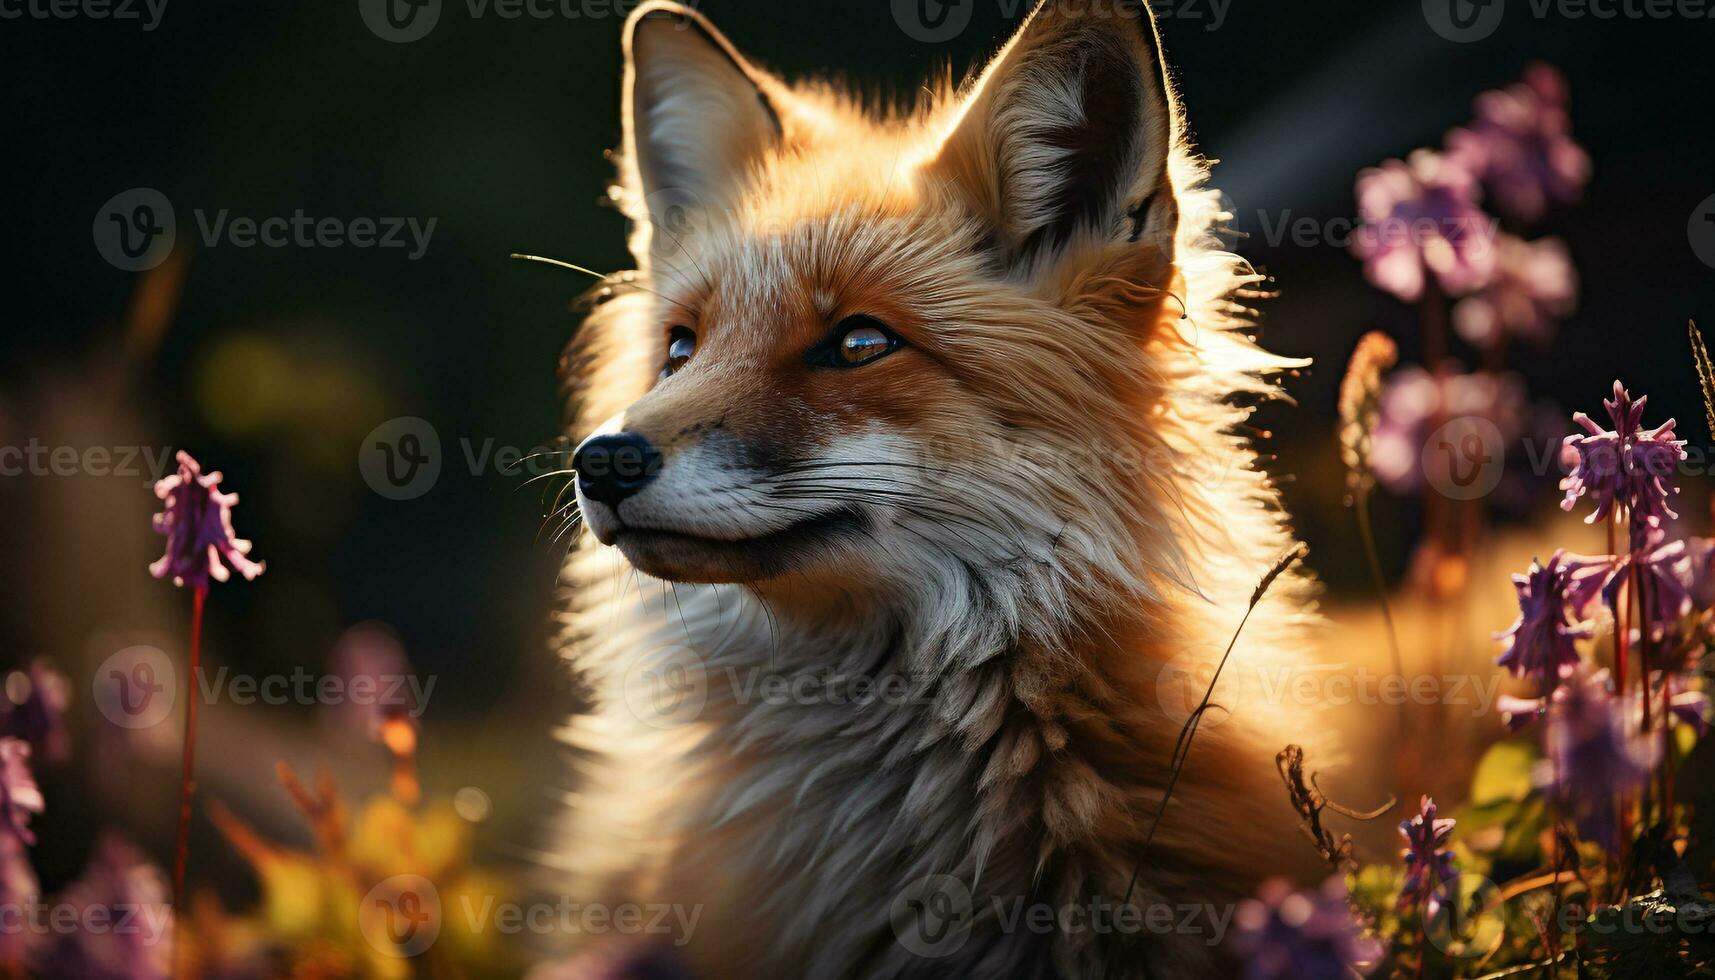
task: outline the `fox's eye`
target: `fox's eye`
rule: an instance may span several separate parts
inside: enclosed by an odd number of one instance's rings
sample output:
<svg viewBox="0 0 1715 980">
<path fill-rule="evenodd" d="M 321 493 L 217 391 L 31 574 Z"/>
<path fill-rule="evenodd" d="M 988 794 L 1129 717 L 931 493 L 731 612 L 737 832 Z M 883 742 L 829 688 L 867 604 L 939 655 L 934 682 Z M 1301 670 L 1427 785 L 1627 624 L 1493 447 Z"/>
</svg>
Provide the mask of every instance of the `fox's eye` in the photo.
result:
<svg viewBox="0 0 1715 980">
<path fill-rule="evenodd" d="M 884 352 L 892 345 L 889 337 L 879 329 L 867 326 L 851 329 L 841 339 L 841 356 L 848 363 L 857 364 L 870 360 Z"/>
<path fill-rule="evenodd" d="M 696 334 L 687 327 L 677 326 L 669 331 L 667 358 L 662 374 L 663 378 L 669 377 L 685 365 L 696 351 Z"/>
<path fill-rule="evenodd" d="M 902 346 L 904 341 L 874 317 L 859 315 L 847 318 L 837 327 L 825 361 L 830 367 L 856 367 L 878 360 Z"/>
</svg>

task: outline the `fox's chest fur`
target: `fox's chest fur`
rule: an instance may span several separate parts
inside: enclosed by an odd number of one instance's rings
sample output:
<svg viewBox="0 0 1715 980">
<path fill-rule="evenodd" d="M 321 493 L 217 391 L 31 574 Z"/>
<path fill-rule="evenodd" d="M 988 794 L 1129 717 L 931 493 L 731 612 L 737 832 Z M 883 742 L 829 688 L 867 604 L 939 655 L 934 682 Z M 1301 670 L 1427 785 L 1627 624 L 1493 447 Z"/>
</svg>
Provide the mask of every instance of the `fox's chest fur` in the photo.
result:
<svg viewBox="0 0 1715 980">
<path fill-rule="evenodd" d="M 648 3 L 628 24 L 626 138 L 616 196 L 632 218 L 639 274 L 603 295 L 566 357 L 578 467 L 578 501 L 588 530 L 568 561 L 564 646 L 588 700 L 563 733 L 577 755 L 577 779 L 560 847 L 580 901 L 675 907 L 692 933 L 644 938 L 674 945 L 698 978 L 1203 977 L 1222 962 L 1235 905 L 1263 878 L 1312 863 L 1275 770 L 1275 753 L 1311 732 L 1287 705 L 1242 692 L 1267 663 L 1295 663 L 1305 649 L 1309 584 L 1289 572 L 1254 612 L 1226 668 L 1243 704 L 1205 719 L 1169 796 L 1175 743 L 1263 577 L 1292 545 L 1273 487 L 1238 430 L 1292 362 L 1263 352 L 1248 335 L 1243 293 L 1258 277 L 1218 241 L 1222 211 L 1181 131 L 1151 18 L 1142 0 L 1048 0 L 985 74 L 916 114 L 877 120 L 826 87 L 790 87 L 748 64 L 702 19 L 670 4 Z"/>
<path fill-rule="evenodd" d="M 690 936 L 667 936 L 699 977 L 1051 977 L 1205 976 L 1220 959 L 1235 905 L 1264 876 L 1303 869 L 1308 863 L 1271 763 L 1274 751 L 1305 734 L 1273 728 L 1274 718 L 1210 725 L 1203 731 L 1146 856 L 1142 844 L 1168 777 L 1167 763 L 1183 722 L 1184 664 L 1207 667 L 1247 597 L 1172 604 L 1142 616 L 1117 615 L 1102 638 L 1047 657 L 999 631 L 954 640 L 995 645 L 985 655 L 951 657 L 978 667 L 943 672 L 910 611 L 868 608 L 825 610 L 827 621 L 804 624 L 734 588 L 674 586 L 613 569 L 607 556 L 589 551 L 573 561 L 581 595 L 600 597 L 571 616 L 579 662 L 597 708 L 569 724 L 564 736 L 580 753 L 580 780 L 566 858 L 584 893 L 602 900 L 678 907 L 698 922 Z M 1249 650 L 1292 634 L 1292 603 L 1266 604 L 1232 670 L 1242 675 L 1256 662 Z M 1140 859 L 1144 863 L 1125 915 L 1118 912 Z M 1099 682 L 1072 665 L 1107 664 Z M 981 605 L 981 582 L 970 582 L 972 603 Z M 1209 654 L 1174 664 L 1186 649 Z"/>
</svg>

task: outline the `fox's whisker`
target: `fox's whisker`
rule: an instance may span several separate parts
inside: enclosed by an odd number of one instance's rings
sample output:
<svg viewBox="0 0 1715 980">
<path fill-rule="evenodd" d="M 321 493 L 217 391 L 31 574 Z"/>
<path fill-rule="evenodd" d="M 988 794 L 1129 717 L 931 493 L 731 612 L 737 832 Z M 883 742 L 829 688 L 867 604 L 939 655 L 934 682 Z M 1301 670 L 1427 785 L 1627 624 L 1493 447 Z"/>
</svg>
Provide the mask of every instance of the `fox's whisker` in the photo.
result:
<svg viewBox="0 0 1715 980">
<path fill-rule="evenodd" d="M 582 518 L 581 514 L 572 514 L 564 521 L 550 540 L 549 547 L 557 547 L 562 537 L 573 531 L 581 524 Z"/>
<path fill-rule="evenodd" d="M 537 475 L 524 481 L 514 488 L 514 492 L 546 480 L 561 477 L 575 477 L 575 471 L 570 469 L 563 469 Z"/>
<path fill-rule="evenodd" d="M 575 447 L 569 446 L 562 449 L 545 449 L 520 457 L 518 464 L 529 462 L 539 459 L 570 456 L 575 452 Z"/>
<path fill-rule="evenodd" d="M 624 285 L 655 296 L 663 301 L 680 307 L 695 316 L 696 311 L 682 303 L 637 282 L 634 274 L 626 273 L 603 274 L 577 264 L 542 256 L 519 253 L 512 253 L 509 258 L 551 265 L 593 277 L 605 285 Z"/>
</svg>

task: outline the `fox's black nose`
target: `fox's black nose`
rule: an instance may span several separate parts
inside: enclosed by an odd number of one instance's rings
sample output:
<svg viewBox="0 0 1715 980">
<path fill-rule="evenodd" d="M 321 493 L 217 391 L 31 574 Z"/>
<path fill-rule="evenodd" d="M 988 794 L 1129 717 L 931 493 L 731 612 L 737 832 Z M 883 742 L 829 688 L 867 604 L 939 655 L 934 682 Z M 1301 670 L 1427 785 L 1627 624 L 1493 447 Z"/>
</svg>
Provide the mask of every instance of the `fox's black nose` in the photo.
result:
<svg viewBox="0 0 1715 980">
<path fill-rule="evenodd" d="M 647 486 L 658 474 L 662 465 L 662 455 L 644 436 L 629 431 L 615 434 L 595 436 L 586 440 L 575 452 L 572 465 L 577 475 L 578 486 L 587 497 L 617 507 L 621 502 Z"/>
</svg>

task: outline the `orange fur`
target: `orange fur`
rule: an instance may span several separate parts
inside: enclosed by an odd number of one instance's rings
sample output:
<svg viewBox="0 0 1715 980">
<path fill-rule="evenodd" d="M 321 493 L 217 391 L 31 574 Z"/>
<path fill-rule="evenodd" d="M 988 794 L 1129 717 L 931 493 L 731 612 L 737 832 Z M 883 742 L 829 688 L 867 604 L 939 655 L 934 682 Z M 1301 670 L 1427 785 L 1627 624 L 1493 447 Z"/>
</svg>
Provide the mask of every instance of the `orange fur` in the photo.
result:
<svg viewBox="0 0 1715 980">
<path fill-rule="evenodd" d="M 1273 488 L 1237 429 L 1250 412 L 1233 397 L 1273 395 L 1272 378 L 1299 365 L 1254 345 L 1242 296 L 1257 278 L 1217 238 L 1224 217 L 1185 138 L 1151 24 L 1136 3 L 1049 0 L 981 78 L 910 113 L 875 115 L 827 88 L 789 86 L 746 63 L 696 15 L 658 3 L 639 10 L 628 30 L 628 134 L 617 197 L 635 221 L 640 285 L 595 310 L 568 356 L 575 433 L 623 430 L 649 438 L 666 459 L 658 483 L 616 508 L 583 501 L 596 538 L 618 543 L 629 563 L 587 535 L 567 565 L 566 647 L 594 702 L 564 732 L 585 767 L 565 839 L 566 864 L 595 896 L 700 905 L 706 917 L 685 951 L 699 976 L 1205 976 L 1220 959 L 1218 920 L 1264 876 L 1313 866 L 1273 769 L 1278 749 L 1313 736 L 1289 707 L 1251 696 L 1232 716 L 1209 715 L 1146 858 L 1141 851 L 1184 719 L 1187 675 L 1217 662 L 1260 578 L 1291 544 Z M 994 909 L 1014 898 L 1059 909 L 1119 902 L 1141 857 L 1135 907 L 1210 906 L 1203 930 L 1115 935 L 1008 928 Z M 913 683 L 909 705 L 758 704 L 736 680 L 755 668 L 792 677 L 824 668 L 852 674 L 898 671 Z M 1313 615 L 1307 580 L 1289 574 L 1256 611 L 1228 669 L 1241 685 L 1267 662 L 1297 662 Z M 974 902 L 967 941 L 943 958 L 925 958 L 900 941 L 894 912 L 926 875 L 953 875 Z M 803 353 L 852 313 L 876 317 L 904 340 L 897 353 L 849 372 L 807 365 Z M 846 503 L 859 529 L 779 556 L 737 562 L 699 541 L 747 540 Z M 639 683 L 672 670 L 690 678 L 702 710 L 669 726 L 637 708 Z M 1050 182 L 1089 166 L 1088 219 L 1056 225 L 1066 198 Z M 695 331 L 697 352 L 676 375 L 659 380 L 670 327 Z M 698 117 L 730 114 L 699 137 L 704 170 L 671 156 Z M 626 538 L 637 524 L 700 537 L 643 545 Z M 702 81 L 724 94 L 677 104 L 679 87 Z M 1113 151 L 1074 160 L 1079 141 L 1108 140 Z M 1123 64 L 1135 98 L 1104 83 Z M 1056 128 L 1089 107 L 1083 134 Z"/>
</svg>

